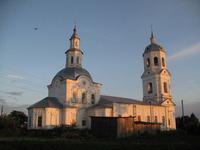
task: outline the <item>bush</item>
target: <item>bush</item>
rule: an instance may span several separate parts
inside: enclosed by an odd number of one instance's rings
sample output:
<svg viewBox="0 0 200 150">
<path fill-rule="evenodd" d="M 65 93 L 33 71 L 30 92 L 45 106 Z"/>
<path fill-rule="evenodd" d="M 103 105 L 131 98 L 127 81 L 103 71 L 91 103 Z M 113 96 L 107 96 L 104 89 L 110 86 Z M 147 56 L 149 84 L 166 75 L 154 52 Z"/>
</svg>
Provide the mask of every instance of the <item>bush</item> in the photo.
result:
<svg viewBox="0 0 200 150">
<path fill-rule="evenodd" d="M 17 111 L 13 111 L 8 115 L 1 115 L 0 118 L 0 129 L 9 129 L 7 128 L 11 129 L 24 128 L 25 130 L 27 123 L 27 117 L 23 112 Z"/>
<path fill-rule="evenodd" d="M 27 136 L 33 137 L 37 137 L 54 138 L 59 138 L 76 139 L 89 138 L 93 138 L 92 134 L 91 134 L 90 130 L 86 129 L 77 129 L 74 125 L 70 126 L 65 125 L 61 125 L 49 130 L 45 129 L 41 130 L 42 129 L 38 130 L 37 129 L 27 130 Z"/>
<path fill-rule="evenodd" d="M 190 116 L 177 117 L 176 120 L 176 126 L 178 131 L 186 134 L 191 134 L 200 135 L 200 123 L 197 117 L 192 113 Z"/>
</svg>

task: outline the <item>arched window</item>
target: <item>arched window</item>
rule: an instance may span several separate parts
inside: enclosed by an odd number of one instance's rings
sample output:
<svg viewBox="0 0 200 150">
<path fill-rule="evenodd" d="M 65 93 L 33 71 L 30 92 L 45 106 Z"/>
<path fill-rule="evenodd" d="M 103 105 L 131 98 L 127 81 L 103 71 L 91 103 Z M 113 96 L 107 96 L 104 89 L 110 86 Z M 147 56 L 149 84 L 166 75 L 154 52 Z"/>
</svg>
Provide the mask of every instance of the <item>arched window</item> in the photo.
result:
<svg viewBox="0 0 200 150">
<path fill-rule="evenodd" d="M 77 57 L 77 64 L 79 64 L 79 57 Z"/>
<path fill-rule="evenodd" d="M 73 64 L 74 60 L 72 55 L 71 58 L 71 64 Z"/>
<path fill-rule="evenodd" d="M 167 93 L 168 93 L 167 83 L 165 81 L 163 84 L 164 92 Z"/>
<path fill-rule="evenodd" d="M 91 96 L 91 104 L 94 104 L 95 102 L 95 95 L 93 93 Z"/>
<path fill-rule="evenodd" d="M 146 66 L 149 67 L 150 67 L 150 59 L 148 57 L 146 61 Z"/>
<path fill-rule="evenodd" d="M 82 102 L 84 105 L 87 101 L 86 100 L 86 93 L 84 91 L 82 94 Z"/>
<path fill-rule="evenodd" d="M 162 56 L 162 66 L 165 67 L 165 60 Z"/>
<path fill-rule="evenodd" d="M 154 57 L 154 65 L 157 66 L 158 66 L 158 57 Z"/>
<path fill-rule="evenodd" d="M 158 121 L 158 117 L 156 115 L 155 117 L 155 123 L 159 122 Z"/>
<path fill-rule="evenodd" d="M 82 126 L 86 126 L 86 120 L 82 120 Z"/>
<path fill-rule="evenodd" d="M 78 41 L 75 41 L 75 46 L 78 47 Z"/>
<path fill-rule="evenodd" d="M 162 124 L 165 124 L 165 118 L 166 117 L 162 116 Z"/>
<path fill-rule="evenodd" d="M 77 102 L 76 98 L 77 100 L 77 96 L 76 92 L 73 92 L 72 103 L 76 103 Z"/>
<path fill-rule="evenodd" d="M 141 121 L 141 116 L 139 114 L 138 118 L 138 121 Z"/>
<path fill-rule="evenodd" d="M 150 116 L 147 116 L 147 122 L 150 122 Z"/>
<path fill-rule="evenodd" d="M 147 88 L 148 94 L 152 93 L 153 91 L 153 87 L 151 82 L 149 82 Z"/>
<path fill-rule="evenodd" d="M 28 126 L 31 127 L 32 125 L 32 114 L 30 112 L 28 115 Z"/>
<path fill-rule="evenodd" d="M 42 116 L 38 116 L 38 127 L 42 127 Z"/>
<path fill-rule="evenodd" d="M 168 124 L 170 127 L 171 122 L 169 118 L 168 120 Z"/>
</svg>

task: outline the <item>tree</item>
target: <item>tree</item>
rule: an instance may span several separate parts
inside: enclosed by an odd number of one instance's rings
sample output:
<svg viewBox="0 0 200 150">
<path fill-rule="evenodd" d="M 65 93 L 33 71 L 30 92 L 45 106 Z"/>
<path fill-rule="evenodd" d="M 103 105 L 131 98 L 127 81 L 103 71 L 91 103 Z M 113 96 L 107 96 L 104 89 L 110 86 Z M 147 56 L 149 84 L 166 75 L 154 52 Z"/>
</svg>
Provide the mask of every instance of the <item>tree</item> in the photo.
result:
<svg viewBox="0 0 200 150">
<path fill-rule="evenodd" d="M 22 112 L 18 111 L 13 110 L 15 111 L 13 111 L 7 116 L 10 118 L 14 120 L 14 128 L 22 128 L 26 127 L 27 123 L 27 118 L 28 120 L 27 116 Z"/>
<path fill-rule="evenodd" d="M 195 126 L 199 125 L 199 121 L 197 117 L 192 113 L 190 117 L 191 121 L 191 124 Z"/>
<path fill-rule="evenodd" d="M 179 117 L 176 118 L 176 122 L 177 130 L 181 130 L 185 131 L 190 134 L 200 134 L 200 124 L 198 119 L 193 113 L 189 116 Z"/>
<path fill-rule="evenodd" d="M 7 128 L 11 129 L 14 128 L 15 124 L 14 120 L 10 117 L 9 117 L 6 115 L 1 115 L 0 118 L 0 129 L 9 129 Z"/>
</svg>

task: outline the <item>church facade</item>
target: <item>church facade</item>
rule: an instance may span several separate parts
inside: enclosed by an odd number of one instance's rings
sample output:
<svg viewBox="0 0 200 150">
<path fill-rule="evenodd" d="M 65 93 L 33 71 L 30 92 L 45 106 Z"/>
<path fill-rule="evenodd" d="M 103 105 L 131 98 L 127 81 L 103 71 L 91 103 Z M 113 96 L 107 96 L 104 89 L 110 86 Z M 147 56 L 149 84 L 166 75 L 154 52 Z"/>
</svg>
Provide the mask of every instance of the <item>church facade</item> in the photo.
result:
<svg viewBox="0 0 200 150">
<path fill-rule="evenodd" d="M 83 56 L 83 52 L 80 48 L 80 39 L 77 33 L 76 26 L 70 39 L 70 48 L 65 52 L 66 56 L 66 61 L 65 68 L 58 72 L 48 86 L 48 96 L 40 101 L 28 107 L 28 129 L 50 129 L 56 126 L 63 125 L 75 125 L 79 128 L 91 128 L 91 116 L 104 117 L 135 117 L 135 121 L 151 123 L 160 123 L 163 130 L 172 130 L 176 129 L 175 116 L 175 106 L 171 94 L 171 90 L 170 73 L 167 69 L 166 58 L 166 52 L 163 47 L 157 44 L 153 33 L 151 34 L 150 43 L 145 49 L 143 54 L 144 64 L 144 72 L 141 77 L 143 82 L 143 101 L 120 97 L 101 95 L 101 90 L 102 84 L 94 81 L 88 71 L 82 67 Z"/>
</svg>

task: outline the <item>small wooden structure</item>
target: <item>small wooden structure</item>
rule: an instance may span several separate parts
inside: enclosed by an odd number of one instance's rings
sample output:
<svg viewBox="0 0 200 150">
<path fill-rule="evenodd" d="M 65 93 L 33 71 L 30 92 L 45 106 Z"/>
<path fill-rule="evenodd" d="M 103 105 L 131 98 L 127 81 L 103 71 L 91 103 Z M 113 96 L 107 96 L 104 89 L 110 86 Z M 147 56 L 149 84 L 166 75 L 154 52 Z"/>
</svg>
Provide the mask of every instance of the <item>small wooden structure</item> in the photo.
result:
<svg viewBox="0 0 200 150">
<path fill-rule="evenodd" d="M 122 137 L 126 137 L 136 133 L 136 134 L 144 132 L 153 132 L 160 129 L 161 124 L 159 123 L 138 122 L 134 122 L 134 117 L 100 117 L 92 116 L 91 119 L 91 129 L 94 135 L 98 137 L 118 137 L 116 138 Z"/>
<path fill-rule="evenodd" d="M 147 122 L 135 121 L 134 124 L 134 132 L 137 133 L 145 133 L 143 132 L 153 133 L 157 131 L 161 130 L 161 123 L 151 122 Z"/>
<path fill-rule="evenodd" d="M 134 128 L 134 117 L 91 117 L 91 127 L 93 134 L 99 137 L 122 137 L 127 136 L 133 133 Z"/>
</svg>

